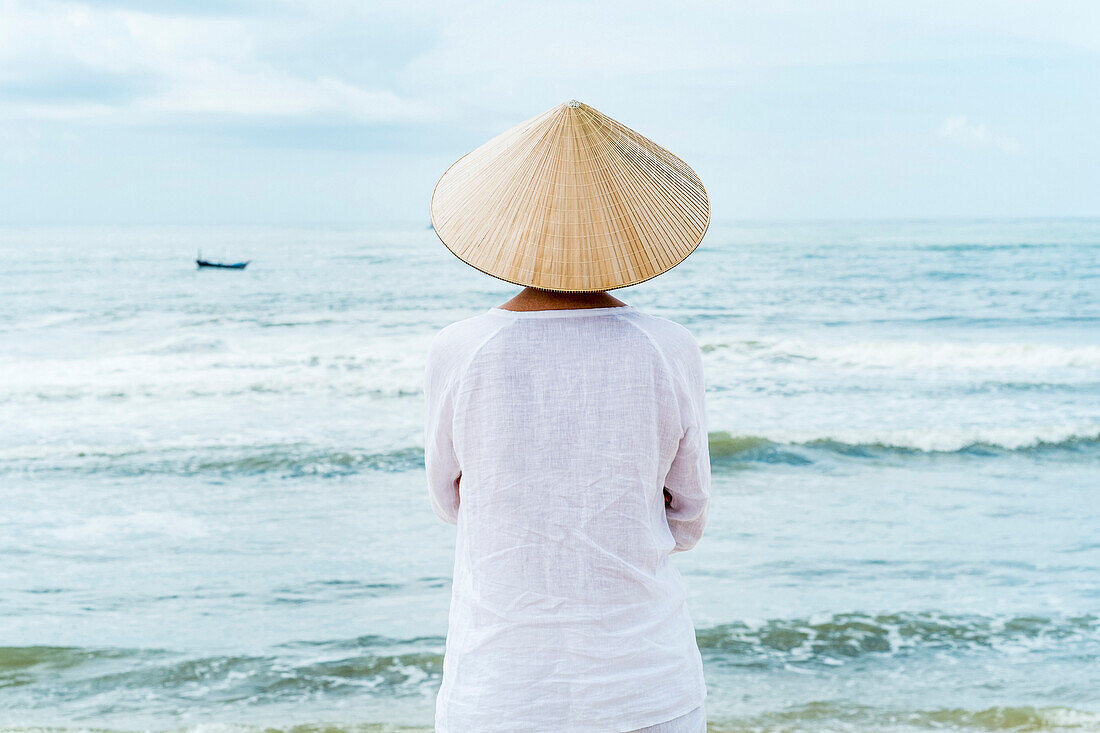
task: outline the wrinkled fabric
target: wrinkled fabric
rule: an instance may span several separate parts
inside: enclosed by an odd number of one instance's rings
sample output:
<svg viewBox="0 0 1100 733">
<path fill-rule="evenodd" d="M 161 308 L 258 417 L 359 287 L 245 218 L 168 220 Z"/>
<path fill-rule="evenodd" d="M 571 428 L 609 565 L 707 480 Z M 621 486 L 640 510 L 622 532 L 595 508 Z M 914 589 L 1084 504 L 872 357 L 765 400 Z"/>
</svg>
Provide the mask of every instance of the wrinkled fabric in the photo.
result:
<svg viewBox="0 0 1100 733">
<path fill-rule="evenodd" d="M 706 733 L 707 729 L 705 707 L 701 706 L 694 710 L 673 720 L 633 731 L 630 733 Z"/>
<path fill-rule="evenodd" d="M 431 505 L 440 519 L 457 524 L 453 584 L 442 684 L 437 698 L 436 730 L 445 733 L 481 733 L 525 731 L 622 732 L 671 721 L 700 707 L 706 695 L 701 660 L 681 578 L 668 556 L 695 546 L 705 526 L 710 478 L 701 354 L 693 335 L 678 324 L 627 307 L 517 312 L 495 309 L 443 328 L 430 347 L 425 386 L 427 408 L 425 459 Z"/>
</svg>

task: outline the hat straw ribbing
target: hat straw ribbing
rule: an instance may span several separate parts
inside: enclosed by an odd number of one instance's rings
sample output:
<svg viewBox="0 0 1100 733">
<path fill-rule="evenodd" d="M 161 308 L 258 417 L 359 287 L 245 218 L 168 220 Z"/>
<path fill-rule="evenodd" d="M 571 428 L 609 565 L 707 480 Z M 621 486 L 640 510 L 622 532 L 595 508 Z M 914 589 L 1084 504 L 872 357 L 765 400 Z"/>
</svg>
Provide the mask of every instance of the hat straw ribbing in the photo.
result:
<svg viewBox="0 0 1100 733">
<path fill-rule="evenodd" d="M 443 243 L 464 262 L 488 274 L 516 284 L 557 291 L 602 291 L 638 283 L 667 271 L 685 259 L 699 244 L 709 224 L 709 199 L 699 178 L 680 158 L 591 107 L 570 100 L 503 133 L 455 162 L 437 182 L 430 205 L 433 227 Z"/>
</svg>

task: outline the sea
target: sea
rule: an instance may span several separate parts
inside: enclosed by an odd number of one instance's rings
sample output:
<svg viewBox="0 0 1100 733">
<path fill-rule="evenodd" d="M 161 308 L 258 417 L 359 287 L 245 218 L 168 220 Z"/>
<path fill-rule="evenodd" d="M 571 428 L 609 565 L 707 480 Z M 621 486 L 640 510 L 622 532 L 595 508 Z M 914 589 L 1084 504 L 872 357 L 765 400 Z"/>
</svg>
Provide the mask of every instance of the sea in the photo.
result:
<svg viewBox="0 0 1100 733">
<path fill-rule="evenodd" d="M 424 222 L 349 227 L 2 227 L 0 235 L 0 731 L 281 731 L 304 733 L 431 731 L 446 632 L 455 529 L 431 514 L 423 472 L 423 371 L 427 346 L 439 328 L 504 302 L 516 289 L 459 263 Z M 688 326 L 704 351 L 713 487 L 708 527 L 697 548 L 672 558 L 685 580 L 708 685 L 707 707 L 711 732 L 1100 731 L 1100 219 L 1034 220 L 714 222 L 698 251 L 666 275 L 616 293 L 625 302 Z M 197 251 L 209 259 L 251 260 L 246 271 L 197 270 Z"/>
</svg>

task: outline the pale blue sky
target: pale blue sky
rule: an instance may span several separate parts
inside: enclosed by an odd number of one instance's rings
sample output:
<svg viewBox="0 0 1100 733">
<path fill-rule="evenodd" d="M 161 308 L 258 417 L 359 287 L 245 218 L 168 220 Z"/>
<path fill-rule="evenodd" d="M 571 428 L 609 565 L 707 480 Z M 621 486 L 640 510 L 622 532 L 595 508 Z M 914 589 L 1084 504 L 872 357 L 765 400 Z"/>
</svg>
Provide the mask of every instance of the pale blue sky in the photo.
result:
<svg viewBox="0 0 1100 733">
<path fill-rule="evenodd" d="M 709 189 L 715 219 L 1060 216 L 1100 216 L 1100 2 L 871 2 L 486 2 L 297 0 L 53 2 L 49 0 L 0 0 L 0 223 L 352 223 L 391 220 L 425 221 L 433 182 L 455 158 L 508 127 L 570 97 L 581 99 L 676 152 L 696 168 Z"/>
</svg>

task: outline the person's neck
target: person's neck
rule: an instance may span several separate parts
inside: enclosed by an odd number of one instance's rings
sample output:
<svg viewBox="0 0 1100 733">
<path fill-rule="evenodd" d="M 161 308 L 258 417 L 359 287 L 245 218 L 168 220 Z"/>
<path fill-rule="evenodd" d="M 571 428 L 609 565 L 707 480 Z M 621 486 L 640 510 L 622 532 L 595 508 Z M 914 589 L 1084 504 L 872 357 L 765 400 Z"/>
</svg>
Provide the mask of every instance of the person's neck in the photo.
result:
<svg viewBox="0 0 1100 733">
<path fill-rule="evenodd" d="M 549 291 L 526 287 L 515 296 L 499 307 L 504 310 L 519 311 L 582 309 L 625 306 L 626 304 L 604 291 L 594 292 L 582 292 L 574 293 Z"/>
</svg>

